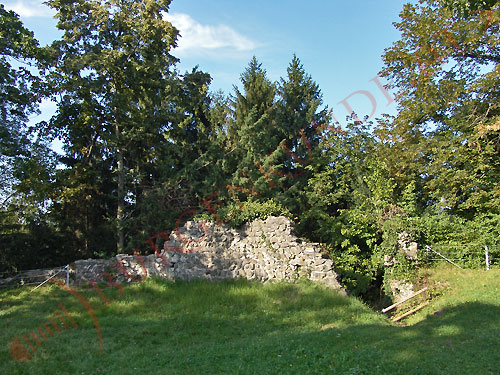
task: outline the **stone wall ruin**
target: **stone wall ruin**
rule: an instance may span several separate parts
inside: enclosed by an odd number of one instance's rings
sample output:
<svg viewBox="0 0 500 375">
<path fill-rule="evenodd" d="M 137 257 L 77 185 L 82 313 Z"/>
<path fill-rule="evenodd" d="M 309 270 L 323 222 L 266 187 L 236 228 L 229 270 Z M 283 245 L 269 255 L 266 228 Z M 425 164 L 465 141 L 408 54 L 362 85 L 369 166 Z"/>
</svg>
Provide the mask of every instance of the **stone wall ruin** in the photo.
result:
<svg viewBox="0 0 500 375">
<path fill-rule="evenodd" d="M 71 266 L 71 282 L 80 285 L 89 282 L 126 282 L 137 281 L 147 277 L 160 277 L 173 280 L 177 279 L 182 280 L 205 279 L 216 281 L 228 278 L 243 278 L 264 282 L 272 280 L 281 281 L 291 281 L 301 278 L 309 279 L 345 293 L 337 279 L 332 260 L 320 253 L 317 244 L 303 242 L 294 233 L 293 223 L 285 217 L 270 217 L 265 220 L 256 220 L 243 226 L 238 230 L 210 222 L 197 222 L 189 221 L 182 227 L 170 234 L 161 252 L 145 256 L 120 254 L 111 259 L 103 260 L 88 259 L 75 261 Z"/>
</svg>

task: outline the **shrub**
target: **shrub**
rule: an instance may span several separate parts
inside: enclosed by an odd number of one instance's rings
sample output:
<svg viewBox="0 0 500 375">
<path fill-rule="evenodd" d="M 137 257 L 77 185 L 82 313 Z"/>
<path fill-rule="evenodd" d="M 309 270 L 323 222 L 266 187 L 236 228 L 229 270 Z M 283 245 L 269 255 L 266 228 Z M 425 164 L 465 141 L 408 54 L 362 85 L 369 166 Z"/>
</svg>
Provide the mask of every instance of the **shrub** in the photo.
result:
<svg viewBox="0 0 500 375">
<path fill-rule="evenodd" d="M 196 215 L 192 220 L 218 221 L 225 223 L 231 227 L 238 228 L 244 224 L 252 221 L 256 219 L 261 219 L 263 220 L 270 216 L 284 216 L 290 219 L 293 217 L 289 210 L 285 207 L 272 199 L 271 199 L 260 202 L 252 200 L 239 204 L 235 203 L 230 203 L 229 205 L 222 207 L 217 211 L 217 215 L 206 212 Z"/>
</svg>

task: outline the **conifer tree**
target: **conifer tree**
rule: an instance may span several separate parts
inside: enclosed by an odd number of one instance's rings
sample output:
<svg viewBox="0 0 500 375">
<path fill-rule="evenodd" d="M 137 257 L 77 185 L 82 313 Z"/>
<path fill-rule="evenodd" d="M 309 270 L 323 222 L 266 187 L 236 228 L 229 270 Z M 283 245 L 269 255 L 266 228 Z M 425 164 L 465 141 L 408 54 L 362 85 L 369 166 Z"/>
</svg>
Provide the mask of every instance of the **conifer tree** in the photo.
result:
<svg viewBox="0 0 500 375">
<path fill-rule="evenodd" d="M 232 121 L 228 130 L 229 145 L 228 162 L 232 174 L 231 183 L 234 188 L 246 192 L 242 195 L 269 195 L 269 176 L 262 172 L 263 165 L 268 165 L 269 153 L 275 151 L 281 139 L 275 125 L 275 85 L 267 78 L 266 72 L 254 56 L 245 71 L 241 76 L 241 81 L 243 88 L 243 93 L 235 86 L 235 95 L 233 99 L 233 106 Z"/>
<path fill-rule="evenodd" d="M 321 153 L 320 146 L 320 133 L 331 125 L 327 107 L 322 108 L 322 94 L 320 88 L 306 72 L 299 59 L 294 55 L 287 69 L 287 74 L 285 78 L 281 78 L 277 89 L 278 93 L 276 123 L 282 138 L 280 146 L 273 155 L 274 168 L 279 171 L 281 178 L 281 189 L 280 200 L 294 212 L 303 212 L 305 199 L 302 194 L 310 176 L 310 168 L 319 157 Z"/>
</svg>

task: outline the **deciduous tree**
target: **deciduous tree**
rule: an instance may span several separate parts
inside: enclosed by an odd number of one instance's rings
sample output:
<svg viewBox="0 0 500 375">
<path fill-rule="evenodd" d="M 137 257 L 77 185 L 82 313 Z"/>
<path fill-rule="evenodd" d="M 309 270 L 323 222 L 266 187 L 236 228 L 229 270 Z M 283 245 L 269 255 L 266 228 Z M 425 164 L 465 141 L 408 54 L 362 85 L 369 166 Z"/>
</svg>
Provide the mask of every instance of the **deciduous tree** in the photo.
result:
<svg viewBox="0 0 500 375">
<path fill-rule="evenodd" d="M 178 92 L 176 72 L 173 68 L 177 59 L 170 54 L 176 43 L 178 32 L 163 16 L 168 10 L 170 0 L 144 0 L 140 1 L 120 0 L 101 1 L 97 0 L 51 0 L 47 3 L 57 11 L 58 27 L 64 33 L 62 39 L 51 44 L 54 62 L 51 72 L 51 81 L 60 97 L 58 112 L 50 124 L 64 137 L 66 153 L 72 168 L 91 169 L 93 163 L 99 160 L 110 165 L 115 178 L 113 192 L 116 204 L 117 250 L 122 251 L 125 245 L 125 227 L 126 219 L 137 198 L 132 187 L 140 185 L 147 174 L 147 163 L 156 160 L 162 149 L 171 145 L 168 133 L 172 128 L 175 108 L 172 104 Z"/>
</svg>

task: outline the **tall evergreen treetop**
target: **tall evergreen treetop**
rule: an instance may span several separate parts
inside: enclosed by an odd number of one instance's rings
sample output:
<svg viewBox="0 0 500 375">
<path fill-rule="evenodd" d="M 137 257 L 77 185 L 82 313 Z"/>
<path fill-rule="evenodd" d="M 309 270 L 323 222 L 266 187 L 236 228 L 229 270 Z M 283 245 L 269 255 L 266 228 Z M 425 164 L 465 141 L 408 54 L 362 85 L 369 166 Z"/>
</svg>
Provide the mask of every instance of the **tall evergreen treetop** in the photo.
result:
<svg viewBox="0 0 500 375">
<path fill-rule="evenodd" d="M 287 78 L 281 78 L 278 88 L 277 115 L 277 124 L 286 142 L 282 146 L 287 149 L 288 157 L 284 164 L 285 172 L 292 175 L 297 173 L 311 162 L 311 153 L 316 150 L 320 139 L 319 130 L 329 124 L 330 120 L 327 108 L 321 108 L 322 102 L 322 94 L 318 85 L 306 71 L 298 58 L 294 55 L 287 69 Z"/>
<path fill-rule="evenodd" d="M 263 192 L 267 189 L 265 179 L 258 167 L 267 157 L 268 153 L 274 150 L 279 142 L 276 130 L 273 126 L 274 121 L 275 85 L 267 78 L 266 71 L 254 56 L 240 77 L 243 89 L 241 92 L 235 85 L 234 89 L 235 93 L 232 99 L 232 116 L 228 129 L 229 147 L 226 164 L 226 169 L 232 176 L 231 181 L 233 185 L 252 190 L 256 186 L 259 191 Z"/>
<path fill-rule="evenodd" d="M 266 71 L 262 68 L 262 64 L 258 62 L 255 56 L 254 56 L 243 74 L 241 75 L 240 79 L 243 86 L 243 94 L 235 85 L 235 117 L 236 121 L 241 123 L 242 119 L 252 110 L 256 111 L 254 115 L 259 117 L 267 113 L 273 104 L 275 96 L 275 86 L 266 76 Z"/>
<path fill-rule="evenodd" d="M 302 64 L 295 54 L 287 69 L 287 73 L 286 78 L 281 78 L 278 88 L 280 116 L 281 115 L 280 121 L 284 122 L 283 126 L 286 126 L 286 132 L 288 136 L 295 136 L 300 130 L 308 128 L 314 121 L 324 119 L 325 111 L 320 109 L 322 102 L 322 93 L 317 83 L 313 81 L 312 77 L 306 73 Z"/>
</svg>

